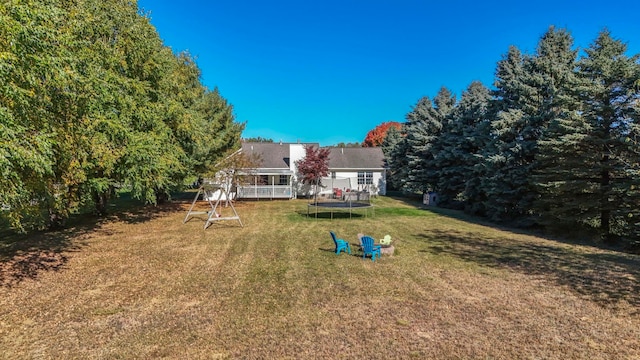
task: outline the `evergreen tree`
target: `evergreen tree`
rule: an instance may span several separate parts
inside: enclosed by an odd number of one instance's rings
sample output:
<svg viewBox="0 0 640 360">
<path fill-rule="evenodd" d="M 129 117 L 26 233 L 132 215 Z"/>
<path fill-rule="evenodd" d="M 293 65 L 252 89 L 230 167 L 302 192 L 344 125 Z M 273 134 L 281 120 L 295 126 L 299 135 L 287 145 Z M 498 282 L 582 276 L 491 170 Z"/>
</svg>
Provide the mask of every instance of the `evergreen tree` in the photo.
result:
<svg viewBox="0 0 640 360">
<path fill-rule="evenodd" d="M 392 125 L 388 130 L 381 146 L 385 159 L 388 170 L 386 175 L 387 183 L 387 189 L 392 190 L 396 190 L 400 189 L 402 183 L 398 175 L 399 169 L 403 168 L 403 164 L 399 163 L 405 158 L 403 153 L 400 151 L 400 147 L 403 140 L 401 130 Z"/>
<path fill-rule="evenodd" d="M 442 122 L 454 109 L 456 105 L 456 97 L 449 89 L 445 87 L 441 87 L 438 92 L 434 98 L 434 107 L 438 114 Z"/>
<path fill-rule="evenodd" d="M 480 170 L 485 174 L 481 188 L 487 199 L 484 205 L 487 217 L 495 221 L 500 221 L 506 219 L 508 215 L 513 213 L 517 203 L 516 189 L 520 187 L 522 180 L 516 176 L 512 177 L 515 169 L 522 165 L 518 155 L 519 149 L 517 142 L 520 138 L 526 104 L 524 100 L 531 91 L 526 82 L 527 73 L 524 68 L 525 58 L 518 48 L 512 45 L 497 65 L 493 95 L 494 99 L 490 105 L 491 109 L 491 141 L 483 151 L 483 166 Z"/>
<path fill-rule="evenodd" d="M 398 141 L 393 144 L 389 142 L 389 146 L 393 146 L 385 152 L 385 158 L 389 167 L 389 181 L 392 183 L 396 190 L 408 191 L 407 179 L 409 171 L 407 153 L 409 152 L 408 143 L 406 136 L 409 127 L 409 123 L 407 122 L 402 124 L 398 136 Z M 383 146 L 383 152 L 385 151 Z"/>
<path fill-rule="evenodd" d="M 442 120 L 439 112 L 433 106 L 431 100 L 427 97 L 423 97 L 418 102 L 411 112 L 407 113 L 407 121 L 403 128 L 404 143 L 402 149 L 406 158 L 406 174 L 402 171 L 397 174 L 404 177 L 403 190 L 410 192 L 418 192 L 423 193 L 432 190 L 435 185 L 433 181 L 435 169 L 430 169 L 433 164 L 433 146 L 442 129 Z"/>
<path fill-rule="evenodd" d="M 540 197 L 532 175 L 537 168 L 538 142 L 551 120 L 556 118 L 565 111 L 571 88 L 576 83 L 572 81 L 575 65 L 576 51 L 572 49 L 573 40 L 568 32 L 551 27 L 540 39 L 535 56 L 524 57 L 522 63 L 518 61 L 519 51 L 512 48 L 498 66 L 496 86 L 496 95 L 498 104 L 494 105 L 498 112 L 492 124 L 495 141 L 492 145 L 492 152 L 486 156 L 490 176 L 485 182 L 487 197 L 487 213 L 493 220 L 517 220 L 522 224 L 530 224 L 535 221 L 534 202 Z"/>
<path fill-rule="evenodd" d="M 469 194 L 476 202 L 478 197 L 475 192 L 478 187 L 479 179 L 474 178 L 474 169 L 480 160 L 479 152 L 484 149 L 488 140 L 488 130 L 486 118 L 490 95 L 489 90 L 479 82 L 472 82 L 462 95 L 460 101 L 448 118 L 447 125 L 444 127 L 438 142 L 441 148 L 435 156 L 435 168 L 440 170 L 437 185 L 439 204 L 446 206 L 453 205 L 454 201 L 467 201 Z"/>
<path fill-rule="evenodd" d="M 574 146 L 583 165 L 582 169 L 573 174 L 572 181 L 577 199 L 569 204 L 578 211 L 570 218 L 580 221 L 595 221 L 604 241 L 615 242 L 616 235 L 637 236 L 638 232 L 640 185 L 638 160 L 640 156 L 640 148 L 637 141 L 638 131 L 638 105 L 640 94 L 637 83 L 640 78 L 640 68 L 638 55 L 631 57 L 624 55 L 627 49 L 625 44 L 612 38 L 607 30 L 601 32 L 593 44 L 585 50 L 586 56 L 579 61 L 579 73 L 588 82 L 581 92 L 582 104 L 581 114 L 585 124 L 573 130 L 579 131 Z M 564 146 L 574 145 L 568 141 Z M 565 214 L 572 209 L 564 209 Z"/>
</svg>

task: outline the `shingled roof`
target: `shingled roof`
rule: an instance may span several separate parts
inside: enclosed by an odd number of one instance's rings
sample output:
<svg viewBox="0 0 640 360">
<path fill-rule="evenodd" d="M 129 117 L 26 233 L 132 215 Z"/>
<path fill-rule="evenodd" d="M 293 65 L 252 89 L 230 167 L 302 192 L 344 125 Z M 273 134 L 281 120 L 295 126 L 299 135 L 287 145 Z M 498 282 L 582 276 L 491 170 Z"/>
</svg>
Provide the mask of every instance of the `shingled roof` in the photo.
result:
<svg viewBox="0 0 640 360">
<path fill-rule="evenodd" d="M 380 147 L 329 147 L 330 152 L 329 159 L 329 169 L 343 169 L 376 170 L 385 168 L 384 155 Z"/>
<path fill-rule="evenodd" d="M 329 168 L 333 170 L 379 170 L 385 168 L 384 156 L 380 147 L 326 147 L 330 150 L 329 161 Z M 270 143 L 246 142 L 242 144 L 242 152 L 248 155 L 255 153 L 259 154 L 262 160 L 260 167 L 261 169 L 284 170 L 290 169 L 290 150 L 289 143 Z M 318 143 L 303 144 L 318 147 Z"/>
<path fill-rule="evenodd" d="M 250 142 L 242 143 L 242 152 L 247 155 L 255 154 L 259 154 L 262 161 L 259 167 L 265 169 L 290 169 L 290 148 L 289 143 L 272 143 Z M 308 144 L 317 146 L 319 144 Z"/>
</svg>

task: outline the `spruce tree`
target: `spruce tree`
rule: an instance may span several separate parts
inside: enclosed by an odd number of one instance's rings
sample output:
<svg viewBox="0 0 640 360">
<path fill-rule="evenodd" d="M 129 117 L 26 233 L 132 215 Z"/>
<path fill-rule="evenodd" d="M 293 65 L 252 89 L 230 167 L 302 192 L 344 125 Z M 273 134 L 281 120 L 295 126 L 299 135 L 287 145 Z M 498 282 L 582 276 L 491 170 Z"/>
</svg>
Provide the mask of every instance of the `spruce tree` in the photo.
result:
<svg viewBox="0 0 640 360">
<path fill-rule="evenodd" d="M 520 135 L 527 112 L 532 112 L 535 107 L 529 106 L 525 100 L 533 91 L 527 83 L 527 74 L 524 67 L 525 57 L 517 47 L 511 46 L 508 51 L 498 63 L 496 70 L 496 78 L 494 82 L 493 100 L 490 105 L 491 117 L 490 128 L 492 141 L 486 147 L 483 152 L 483 165 L 480 171 L 485 175 L 481 182 L 482 193 L 486 194 L 486 200 L 483 207 L 486 214 L 492 221 L 500 221 L 513 218 L 518 208 L 518 191 L 525 181 L 515 171 L 524 164 L 520 155 L 521 150 L 518 143 L 521 139 Z"/>
<path fill-rule="evenodd" d="M 402 183 L 398 174 L 403 165 L 401 162 L 404 156 L 399 149 L 403 140 L 401 133 L 401 131 L 394 126 L 391 126 L 388 130 L 381 146 L 385 159 L 388 171 L 386 175 L 387 183 L 387 190 L 397 190 L 401 188 Z"/>
<path fill-rule="evenodd" d="M 509 72 L 499 68 L 498 74 L 519 74 L 518 79 L 502 82 L 511 88 L 502 89 L 496 93 L 505 96 L 507 103 L 497 106 L 499 110 L 493 125 L 496 136 L 495 151 L 489 158 L 495 171 L 490 180 L 487 204 L 491 215 L 495 220 L 516 220 L 524 225 L 537 221 L 534 202 L 540 198 L 533 176 L 539 165 L 536 160 L 538 152 L 538 143 L 551 120 L 557 118 L 565 109 L 574 82 L 572 81 L 577 53 L 573 48 L 573 39 L 566 30 L 560 30 L 550 27 L 540 40 L 535 55 L 523 58 L 522 67 L 511 68 L 510 64 L 517 64 L 514 58 L 500 64 Z"/>
<path fill-rule="evenodd" d="M 639 162 L 640 148 L 637 141 L 638 131 L 638 103 L 640 99 L 640 93 L 637 85 L 640 78 L 640 67 L 638 54 L 630 57 L 625 54 L 627 47 L 620 41 L 612 38 L 609 32 L 606 30 L 601 32 L 592 45 L 585 50 L 586 56 L 579 61 L 579 73 L 588 84 L 581 90 L 582 102 L 581 114 L 584 119 L 583 134 L 578 145 L 580 158 L 584 165 L 584 171 L 579 172 L 581 201 L 575 203 L 580 209 L 580 220 L 593 222 L 599 228 L 603 241 L 614 242 L 619 235 L 634 237 L 637 242 L 640 195 Z"/>
<path fill-rule="evenodd" d="M 405 140 L 403 145 L 406 159 L 406 175 L 403 185 L 404 191 L 423 193 L 432 190 L 435 184 L 434 179 L 435 169 L 431 168 L 433 165 L 433 146 L 442 129 L 442 121 L 440 113 L 433 106 L 431 100 L 427 97 L 423 97 L 418 102 L 411 112 L 406 115 L 407 121 L 403 128 L 403 133 Z"/>
<path fill-rule="evenodd" d="M 472 82 L 462 95 L 460 101 L 448 117 L 445 125 L 438 141 L 440 148 L 435 157 L 435 168 L 439 169 L 439 174 L 437 186 L 439 205 L 450 206 L 455 202 L 466 202 L 469 195 L 477 201 L 478 180 L 475 176 L 474 168 L 479 162 L 479 152 L 484 149 L 488 140 L 488 131 L 486 115 L 490 97 L 490 91 L 479 82 Z"/>
</svg>

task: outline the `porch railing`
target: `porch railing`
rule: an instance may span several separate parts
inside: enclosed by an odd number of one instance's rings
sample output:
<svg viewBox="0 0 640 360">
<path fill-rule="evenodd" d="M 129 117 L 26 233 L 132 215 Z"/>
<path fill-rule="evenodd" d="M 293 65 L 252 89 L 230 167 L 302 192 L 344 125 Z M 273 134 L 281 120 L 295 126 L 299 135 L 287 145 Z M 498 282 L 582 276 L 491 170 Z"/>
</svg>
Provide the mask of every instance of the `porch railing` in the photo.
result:
<svg viewBox="0 0 640 360">
<path fill-rule="evenodd" d="M 271 199 L 275 198 L 286 199 L 291 199 L 295 197 L 292 186 L 288 185 L 247 185 L 243 186 L 239 186 L 237 189 L 237 198 L 258 199 Z"/>
</svg>

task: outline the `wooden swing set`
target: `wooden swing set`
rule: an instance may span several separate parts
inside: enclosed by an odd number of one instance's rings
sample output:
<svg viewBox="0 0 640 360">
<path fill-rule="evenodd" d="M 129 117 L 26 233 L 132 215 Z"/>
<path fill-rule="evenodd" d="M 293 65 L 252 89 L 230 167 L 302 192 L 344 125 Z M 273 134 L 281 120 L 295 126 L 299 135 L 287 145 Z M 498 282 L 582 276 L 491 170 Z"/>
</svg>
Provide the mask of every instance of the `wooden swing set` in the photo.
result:
<svg viewBox="0 0 640 360">
<path fill-rule="evenodd" d="M 205 183 L 199 187 L 198 191 L 184 220 L 183 223 L 189 222 L 190 216 L 199 215 L 207 214 L 207 219 L 204 225 L 204 229 L 207 229 L 214 221 L 229 220 L 237 220 L 243 228 L 243 224 L 234 206 L 230 193 L 224 186 Z M 207 201 L 211 209 L 207 211 L 193 211 L 196 204 L 200 198 Z M 224 207 L 230 207 L 233 212 L 233 215 L 227 216 L 221 216 L 221 203 L 223 203 Z M 211 199 L 216 198 L 215 203 Z"/>
</svg>

